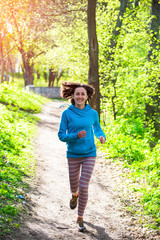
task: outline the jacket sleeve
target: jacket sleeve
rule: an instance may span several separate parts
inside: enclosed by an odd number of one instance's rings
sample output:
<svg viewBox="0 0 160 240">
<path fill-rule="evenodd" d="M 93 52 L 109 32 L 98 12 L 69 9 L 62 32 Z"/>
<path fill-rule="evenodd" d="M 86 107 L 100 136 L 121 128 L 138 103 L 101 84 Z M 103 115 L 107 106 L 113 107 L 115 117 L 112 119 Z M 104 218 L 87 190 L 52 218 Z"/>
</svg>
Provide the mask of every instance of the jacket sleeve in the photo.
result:
<svg viewBox="0 0 160 240">
<path fill-rule="evenodd" d="M 72 133 L 68 134 L 68 123 L 66 115 L 65 111 L 64 113 L 63 111 L 60 124 L 59 129 L 58 136 L 60 141 L 65 142 L 72 142 L 76 139 L 78 138 L 77 135 L 77 133 Z"/>
<path fill-rule="evenodd" d="M 106 138 L 106 137 L 103 131 L 102 130 L 101 126 L 100 126 L 98 113 L 96 111 L 96 117 L 95 122 L 93 126 L 94 128 L 94 132 L 95 136 L 99 139 L 100 136 L 102 136 Z"/>
</svg>

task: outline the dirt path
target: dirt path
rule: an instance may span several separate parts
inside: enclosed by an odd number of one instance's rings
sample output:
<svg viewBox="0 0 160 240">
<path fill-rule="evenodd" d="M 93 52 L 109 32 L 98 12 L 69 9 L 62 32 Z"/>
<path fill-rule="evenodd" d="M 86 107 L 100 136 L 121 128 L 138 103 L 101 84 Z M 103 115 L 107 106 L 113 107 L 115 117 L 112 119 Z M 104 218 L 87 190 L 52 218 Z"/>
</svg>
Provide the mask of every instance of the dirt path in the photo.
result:
<svg viewBox="0 0 160 240">
<path fill-rule="evenodd" d="M 27 194 L 26 203 L 27 215 L 25 215 L 24 222 L 20 230 L 14 233 L 12 238 L 6 239 L 23 240 L 55 240 L 59 239 L 70 240 L 94 239 L 117 240 L 157 239 L 158 237 L 151 236 L 146 230 L 135 223 L 135 218 L 130 215 L 127 216 L 123 209 L 123 205 L 120 201 L 119 194 L 116 190 L 119 177 L 115 170 L 110 163 L 104 163 L 103 157 L 98 157 L 96 166 L 91 181 L 89 191 L 89 199 L 85 215 L 86 226 L 88 231 L 84 234 L 77 231 L 76 218 L 77 210 L 70 210 L 69 205 L 69 201 L 71 196 L 69 187 L 67 161 L 65 155 L 66 145 L 58 140 L 57 134 L 61 113 L 65 108 L 58 109 L 63 103 L 59 101 L 48 103 L 43 107 L 43 111 L 39 115 L 40 119 L 38 135 L 35 143 L 36 147 L 37 169 L 35 182 L 32 185 L 32 191 Z"/>
</svg>

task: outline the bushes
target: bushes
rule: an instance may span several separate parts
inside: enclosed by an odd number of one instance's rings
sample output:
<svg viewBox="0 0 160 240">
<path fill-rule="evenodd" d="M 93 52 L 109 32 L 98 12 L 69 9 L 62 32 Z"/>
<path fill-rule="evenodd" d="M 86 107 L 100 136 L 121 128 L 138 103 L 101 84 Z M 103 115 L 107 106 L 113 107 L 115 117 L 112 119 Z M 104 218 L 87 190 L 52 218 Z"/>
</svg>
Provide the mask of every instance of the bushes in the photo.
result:
<svg viewBox="0 0 160 240">
<path fill-rule="evenodd" d="M 113 122 L 107 121 L 105 129 L 107 138 L 105 147 L 107 148 L 108 153 L 110 157 L 114 158 L 119 157 L 123 157 L 128 163 L 132 163 L 134 161 L 143 161 L 145 157 L 145 155 L 149 153 L 150 150 L 148 142 L 148 139 L 144 138 L 145 134 L 146 134 L 144 128 L 143 128 L 141 120 L 136 120 L 134 123 L 134 120 L 127 120 L 121 119 L 123 120 L 118 120 Z"/>
<path fill-rule="evenodd" d="M 153 228 L 160 228 L 160 141 L 153 150 L 150 149 L 151 133 L 152 129 L 144 129 L 143 119 L 136 119 L 132 118 L 128 119 L 124 119 L 122 118 L 112 122 L 110 120 L 106 122 L 106 126 L 104 128 L 106 135 L 106 141 L 105 145 L 100 147 L 106 154 L 106 158 L 123 159 L 123 166 L 130 169 L 130 174 L 128 177 L 132 179 L 132 191 L 140 191 L 141 201 L 141 206 L 143 207 L 144 213 L 150 215 L 154 220 Z M 135 186 L 134 182 L 136 182 L 136 187 Z M 138 189 L 137 187 L 138 183 Z"/>
<path fill-rule="evenodd" d="M 17 219 L 19 212 L 19 204 L 23 201 L 17 196 L 24 195 L 24 190 L 27 186 L 27 177 L 33 175 L 34 171 L 35 161 L 33 157 L 32 150 L 32 139 L 36 132 L 36 124 L 38 118 L 28 112 L 36 113 L 40 111 L 42 103 L 47 100 L 41 97 L 22 90 L 20 90 L 15 87 L 4 84 L 5 85 L 0 85 L 0 147 L 1 150 L 0 153 L 0 236 L 3 236 L 3 234 L 9 232 L 12 227 L 18 227 Z"/>
</svg>

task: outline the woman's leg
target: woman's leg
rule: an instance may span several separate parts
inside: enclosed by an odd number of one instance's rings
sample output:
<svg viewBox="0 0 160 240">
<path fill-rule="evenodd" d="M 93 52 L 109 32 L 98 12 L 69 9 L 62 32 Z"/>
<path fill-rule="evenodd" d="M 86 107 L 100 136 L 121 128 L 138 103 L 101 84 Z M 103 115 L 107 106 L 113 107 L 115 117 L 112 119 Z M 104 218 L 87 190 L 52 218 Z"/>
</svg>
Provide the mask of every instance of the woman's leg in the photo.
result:
<svg viewBox="0 0 160 240">
<path fill-rule="evenodd" d="M 77 194 L 79 189 L 79 181 L 80 173 L 81 163 L 81 159 L 77 158 L 68 158 L 69 175 L 70 187 L 72 194 Z"/>
<path fill-rule="evenodd" d="M 89 182 L 91 178 L 92 173 L 95 165 L 96 157 L 86 157 L 88 158 L 83 158 L 82 165 L 81 176 L 79 182 L 79 194 L 78 215 L 79 217 L 83 217 L 84 211 L 87 204 L 88 198 L 88 192 Z"/>
</svg>

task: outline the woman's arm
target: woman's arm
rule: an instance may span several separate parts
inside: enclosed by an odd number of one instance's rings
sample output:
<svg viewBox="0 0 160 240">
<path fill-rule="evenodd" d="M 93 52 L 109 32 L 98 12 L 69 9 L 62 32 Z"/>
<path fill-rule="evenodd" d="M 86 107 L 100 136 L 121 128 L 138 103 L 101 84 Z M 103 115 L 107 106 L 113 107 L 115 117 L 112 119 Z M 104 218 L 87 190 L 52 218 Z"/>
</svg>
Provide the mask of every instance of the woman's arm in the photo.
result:
<svg viewBox="0 0 160 240">
<path fill-rule="evenodd" d="M 96 111 L 96 116 L 94 126 L 93 124 L 94 129 L 94 133 L 96 137 L 100 140 L 101 143 L 104 143 L 106 139 L 106 137 L 100 125 L 99 121 L 99 117 L 97 112 Z"/>
<path fill-rule="evenodd" d="M 68 134 L 67 131 L 68 133 L 68 124 L 67 117 L 65 112 L 63 112 L 62 115 L 60 124 L 59 129 L 58 136 L 61 141 L 66 142 L 73 142 L 76 138 L 77 140 L 77 133 L 72 133 Z"/>
</svg>

